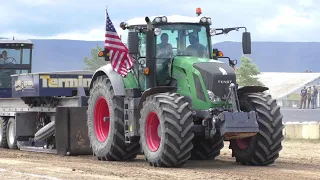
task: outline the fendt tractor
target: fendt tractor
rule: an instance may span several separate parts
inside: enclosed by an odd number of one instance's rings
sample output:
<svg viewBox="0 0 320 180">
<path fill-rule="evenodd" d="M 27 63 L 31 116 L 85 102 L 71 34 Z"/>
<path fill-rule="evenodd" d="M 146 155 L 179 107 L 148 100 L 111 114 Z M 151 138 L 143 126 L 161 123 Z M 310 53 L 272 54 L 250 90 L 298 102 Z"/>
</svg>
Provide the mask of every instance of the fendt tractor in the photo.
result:
<svg viewBox="0 0 320 180">
<path fill-rule="evenodd" d="M 128 32 L 127 44 L 129 53 L 134 59 L 134 64 L 130 73 L 124 78 L 112 70 L 111 64 L 107 64 L 96 71 L 91 82 L 87 116 L 88 133 L 94 156 L 99 160 L 116 161 L 134 159 L 139 153 L 143 153 L 147 162 L 152 166 L 161 167 L 180 167 L 190 159 L 197 160 L 213 159 L 219 155 L 225 141 L 229 141 L 232 154 L 239 163 L 245 165 L 270 165 L 279 157 L 279 152 L 282 148 L 283 133 L 282 116 L 280 112 L 280 108 L 272 97 L 264 92 L 269 88 L 261 86 L 250 86 L 238 87 L 234 68 L 237 61 L 224 56 L 222 52 L 212 47 L 211 37 L 215 35 L 226 34 L 234 30 L 246 29 L 242 36 L 242 48 L 244 54 L 251 54 L 251 36 L 245 27 L 224 28 L 214 29 L 210 28 L 212 18 L 203 16 L 198 8 L 198 17 L 168 16 L 137 18 L 121 23 L 120 27 Z M 109 62 L 112 51 L 106 49 L 98 54 Z M 217 60 L 223 58 L 229 60 L 227 64 Z"/>
<path fill-rule="evenodd" d="M 16 149 L 65 155 L 92 154 L 92 152 L 87 134 L 86 118 L 78 118 L 82 116 L 86 117 L 86 113 L 80 106 L 86 107 L 89 86 L 92 78 L 93 72 L 87 71 L 81 71 L 38 73 L 32 73 L 32 65 L 33 43 L 29 40 L 20 40 L 2 39 L 0 42 L 0 122 L 0 147 L 5 148 Z"/>
</svg>

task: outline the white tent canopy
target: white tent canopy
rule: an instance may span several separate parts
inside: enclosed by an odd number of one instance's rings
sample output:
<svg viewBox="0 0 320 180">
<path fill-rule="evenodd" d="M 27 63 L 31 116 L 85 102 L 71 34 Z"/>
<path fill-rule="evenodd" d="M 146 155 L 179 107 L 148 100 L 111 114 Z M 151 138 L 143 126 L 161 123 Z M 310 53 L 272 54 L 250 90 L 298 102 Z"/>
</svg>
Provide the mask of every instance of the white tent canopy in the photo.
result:
<svg viewBox="0 0 320 180">
<path fill-rule="evenodd" d="M 290 94 L 301 88 L 305 85 L 319 78 L 320 77 L 320 73 L 296 73 L 276 72 L 262 72 L 259 76 L 258 74 L 259 79 L 264 85 L 270 89 L 269 92 L 272 96 L 274 98 L 278 99 Z"/>
</svg>

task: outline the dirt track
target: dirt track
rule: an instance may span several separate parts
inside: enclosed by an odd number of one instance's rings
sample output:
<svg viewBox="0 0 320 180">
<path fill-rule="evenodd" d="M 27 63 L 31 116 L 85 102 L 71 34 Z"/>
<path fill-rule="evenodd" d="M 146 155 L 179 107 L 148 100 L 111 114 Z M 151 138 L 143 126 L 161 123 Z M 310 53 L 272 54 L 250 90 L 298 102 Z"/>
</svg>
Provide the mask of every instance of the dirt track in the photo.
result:
<svg viewBox="0 0 320 180">
<path fill-rule="evenodd" d="M 202 179 L 258 179 L 275 179 L 279 180 L 292 179 L 320 179 L 320 142 L 309 142 L 285 141 L 283 150 L 276 164 L 268 167 L 254 167 L 242 166 L 234 163 L 234 159 L 232 158 L 228 149 L 228 143 L 225 144 L 225 147 L 217 160 L 213 161 L 189 161 L 184 168 L 175 169 L 163 168 L 155 168 L 151 167 L 144 161 L 141 155 L 133 162 L 103 162 L 94 160 L 92 156 L 78 157 L 63 157 L 52 155 L 28 152 L 7 150 L 0 149 L 0 173 L 1 179 L 9 180 L 10 179 L 33 179 L 31 180 L 44 179 L 56 180 L 65 179 L 75 180 L 84 179 L 110 179 L 112 180 L 125 179 L 149 180 L 154 179 L 172 180 L 179 179 L 187 180 Z"/>
</svg>

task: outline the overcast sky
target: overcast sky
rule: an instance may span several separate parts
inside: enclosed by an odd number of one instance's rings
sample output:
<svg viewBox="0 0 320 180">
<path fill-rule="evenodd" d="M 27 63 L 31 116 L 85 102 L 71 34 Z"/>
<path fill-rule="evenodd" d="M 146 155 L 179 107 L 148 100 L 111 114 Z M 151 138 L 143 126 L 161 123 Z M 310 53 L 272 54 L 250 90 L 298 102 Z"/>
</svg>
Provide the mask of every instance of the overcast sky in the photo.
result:
<svg viewBox="0 0 320 180">
<path fill-rule="evenodd" d="M 212 27 L 223 27 L 246 26 L 252 34 L 252 41 L 302 41 L 306 42 L 315 41 L 320 41 L 320 37 L 319 33 L 320 27 L 320 1 L 310 0 L 222 0 L 174 0 L 143 0 L 139 1 L 121 0 L 54 0 L 1 0 L 0 13 L 1 11 L 0 22 L 1 24 L 0 37 L 10 37 L 14 36 L 18 39 L 43 39 L 43 38 L 87 40 L 104 40 L 105 14 L 105 9 L 108 5 L 109 16 L 117 28 L 121 21 L 126 21 L 131 18 L 158 15 L 177 15 L 196 16 L 195 10 L 198 6 L 202 8 L 203 15 L 212 17 Z M 226 36 L 217 37 L 216 41 L 226 40 L 241 41 L 241 34 L 233 31 L 230 35 Z M 122 34 L 118 27 L 118 33 Z"/>
</svg>

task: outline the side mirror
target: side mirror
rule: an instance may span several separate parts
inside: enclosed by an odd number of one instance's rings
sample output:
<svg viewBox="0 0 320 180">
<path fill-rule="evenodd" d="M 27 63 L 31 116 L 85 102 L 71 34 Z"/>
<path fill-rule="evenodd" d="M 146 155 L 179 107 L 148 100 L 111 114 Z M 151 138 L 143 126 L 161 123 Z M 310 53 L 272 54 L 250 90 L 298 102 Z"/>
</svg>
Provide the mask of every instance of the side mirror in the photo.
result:
<svg viewBox="0 0 320 180">
<path fill-rule="evenodd" d="M 242 42 L 243 54 L 251 54 L 251 36 L 250 32 L 244 32 L 242 36 Z"/>
<path fill-rule="evenodd" d="M 237 59 L 233 59 L 235 60 L 231 60 L 231 61 L 233 65 L 237 65 Z"/>
<path fill-rule="evenodd" d="M 139 39 L 138 32 L 129 32 L 128 35 L 128 46 L 129 54 L 138 54 L 139 52 Z"/>
</svg>

